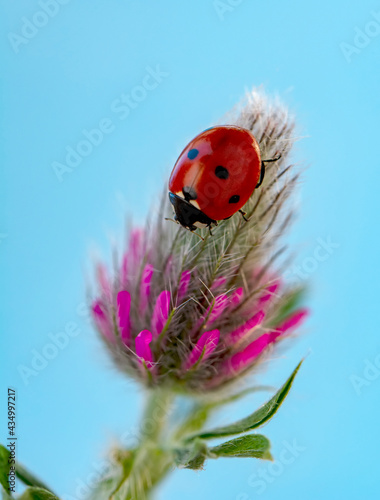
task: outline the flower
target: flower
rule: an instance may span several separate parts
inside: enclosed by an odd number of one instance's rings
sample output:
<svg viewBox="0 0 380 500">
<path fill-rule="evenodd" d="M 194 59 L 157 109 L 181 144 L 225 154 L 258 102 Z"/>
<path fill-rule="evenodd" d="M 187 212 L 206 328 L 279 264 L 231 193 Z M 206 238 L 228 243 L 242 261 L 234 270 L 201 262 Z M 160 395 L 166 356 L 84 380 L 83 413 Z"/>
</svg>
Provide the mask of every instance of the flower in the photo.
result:
<svg viewBox="0 0 380 500">
<path fill-rule="evenodd" d="M 281 261 L 286 248 L 280 244 L 281 236 L 291 221 L 292 211 L 288 199 L 296 184 L 299 175 L 293 174 L 288 159 L 293 140 L 293 123 L 280 105 L 272 105 L 262 96 L 253 92 L 229 122 L 251 130 L 259 142 L 262 158 L 271 158 L 281 154 L 281 159 L 268 165 L 263 185 L 252 196 L 244 208 L 247 213 L 248 222 L 237 214 L 219 224 L 210 236 L 205 229 L 202 240 L 190 232 L 163 219 L 170 209 L 165 192 L 153 223 L 143 228 L 133 228 L 117 269 L 111 279 L 103 265 L 98 266 L 97 277 L 99 292 L 92 304 L 92 314 L 96 326 L 115 361 L 120 368 L 149 386 L 160 385 L 193 392 L 214 390 L 236 380 L 253 369 L 274 346 L 290 336 L 301 324 L 307 315 L 307 310 L 293 306 L 299 290 L 291 289 L 281 278 Z"/>
</svg>

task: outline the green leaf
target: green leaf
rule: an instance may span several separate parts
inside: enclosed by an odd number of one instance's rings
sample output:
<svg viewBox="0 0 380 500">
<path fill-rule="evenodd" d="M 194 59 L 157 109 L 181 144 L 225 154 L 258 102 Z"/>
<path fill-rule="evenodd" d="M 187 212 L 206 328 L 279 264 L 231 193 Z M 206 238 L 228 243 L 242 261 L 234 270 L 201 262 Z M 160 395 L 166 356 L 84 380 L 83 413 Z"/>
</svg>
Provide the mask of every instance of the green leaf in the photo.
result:
<svg viewBox="0 0 380 500">
<path fill-rule="evenodd" d="M 26 485 L 44 489 L 49 491 L 49 487 L 43 483 L 40 479 L 37 478 L 29 471 L 23 466 L 20 463 L 16 462 L 16 476 Z"/>
<path fill-rule="evenodd" d="M 270 453 L 270 441 L 265 436 L 257 434 L 247 435 L 236 438 L 209 449 L 209 458 L 230 457 L 251 457 L 263 459 L 272 460 L 272 457 Z"/>
<path fill-rule="evenodd" d="M 256 411 L 247 417 L 232 424 L 207 431 L 189 436 L 186 440 L 187 442 L 196 438 L 205 439 L 209 439 L 231 435 L 240 434 L 259 427 L 273 417 L 286 397 L 290 389 L 296 375 L 303 361 L 303 359 L 297 366 L 291 375 L 285 383 L 269 401 Z"/>
<path fill-rule="evenodd" d="M 35 487 L 31 487 L 26 489 L 24 493 L 19 497 L 19 500 L 59 500 L 58 497 L 49 491 L 43 488 Z"/>
<path fill-rule="evenodd" d="M 49 491 L 49 487 L 45 485 L 42 481 L 34 476 L 34 475 L 18 462 L 16 462 L 12 465 L 16 467 L 15 473 L 18 479 L 20 479 L 25 485 L 30 486 L 41 488 L 45 490 Z M 9 469 L 11 464 L 8 463 L 10 453 L 8 449 L 1 445 L 0 446 L 0 482 L 6 491 L 8 491 L 8 477 Z"/>
<path fill-rule="evenodd" d="M 4 500 L 12 500 L 12 496 L 7 493 L 9 492 L 5 491 L 2 487 L 0 487 L 1 493 L 1 499 Z"/>
<path fill-rule="evenodd" d="M 191 446 L 174 450 L 175 463 L 179 467 L 196 470 L 202 469 L 207 458 L 214 459 L 222 457 L 247 457 L 272 460 L 270 452 L 270 442 L 265 436 L 255 434 L 253 435 L 248 435 L 233 439 L 212 448 L 208 448 L 205 442 L 199 439 L 195 439 L 191 444 Z"/>
<path fill-rule="evenodd" d="M 0 483 L 3 487 L 6 492 L 10 491 L 9 490 L 8 477 L 10 467 L 9 460 L 10 453 L 8 449 L 2 445 L 0 445 Z"/>
<path fill-rule="evenodd" d="M 231 403 L 240 399 L 251 393 L 262 391 L 267 391 L 274 392 L 274 388 L 270 386 L 253 386 L 227 397 L 223 399 L 217 400 L 206 405 L 206 408 L 211 409 Z"/>
</svg>

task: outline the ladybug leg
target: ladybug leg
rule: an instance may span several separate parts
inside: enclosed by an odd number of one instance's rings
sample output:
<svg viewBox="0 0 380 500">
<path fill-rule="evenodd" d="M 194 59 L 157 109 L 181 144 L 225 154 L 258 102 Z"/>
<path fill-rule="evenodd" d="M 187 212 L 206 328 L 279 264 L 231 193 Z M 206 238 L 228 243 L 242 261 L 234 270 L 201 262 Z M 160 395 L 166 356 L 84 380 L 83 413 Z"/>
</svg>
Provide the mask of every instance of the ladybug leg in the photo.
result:
<svg viewBox="0 0 380 500">
<path fill-rule="evenodd" d="M 239 210 L 239 212 L 242 216 L 242 218 L 247 222 L 250 220 L 245 217 L 246 216 L 246 212 L 245 212 L 241 210 Z"/>
<path fill-rule="evenodd" d="M 261 168 L 260 177 L 258 184 L 257 184 L 255 189 L 256 189 L 261 186 L 262 183 L 265 175 L 265 163 L 273 162 L 277 161 L 281 158 L 281 154 L 278 154 L 277 156 L 271 159 L 266 160 L 262 160 L 261 164 Z"/>
<path fill-rule="evenodd" d="M 262 183 L 265 175 L 265 164 L 263 160 L 261 163 L 261 165 L 260 178 L 258 183 L 255 188 L 256 189 L 261 186 Z"/>
<path fill-rule="evenodd" d="M 190 230 L 192 234 L 196 235 L 198 237 L 203 241 L 204 241 L 204 238 L 199 234 L 194 231 L 196 230 Z"/>
<path fill-rule="evenodd" d="M 171 221 L 177 224 L 178 224 L 180 223 L 176 220 L 171 218 L 166 218 L 165 216 L 165 220 Z"/>
<path fill-rule="evenodd" d="M 210 236 L 213 236 L 213 234 L 211 229 L 211 225 L 208 226 Z"/>
</svg>

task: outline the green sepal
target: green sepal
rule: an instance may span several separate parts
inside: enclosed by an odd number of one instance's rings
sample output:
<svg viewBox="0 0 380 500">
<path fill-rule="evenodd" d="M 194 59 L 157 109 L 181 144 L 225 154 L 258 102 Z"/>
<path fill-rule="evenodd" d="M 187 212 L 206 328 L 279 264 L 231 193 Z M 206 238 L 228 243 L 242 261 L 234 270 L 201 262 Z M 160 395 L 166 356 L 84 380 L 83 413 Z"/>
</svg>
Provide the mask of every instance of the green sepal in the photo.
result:
<svg viewBox="0 0 380 500">
<path fill-rule="evenodd" d="M 210 408 L 205 405 L 200 404 L 194 406 L 182 423 L 178 427 L 174 435 L 175 439 L 182 439 L 186 435 L 196 432 L 203 428 L 209 416 L 210 412 Z"/>
<path fill-rule="evenodd" d="M 303 361 L 303 359 L 297 366 L 291 375 L 285 383 L 269 401 L 256 411 L 247 417 L 232 424 L 192 435 L 185 439 L 187 442 L 197 438 L 204 439 L 209 439 L 233 435 L 240 434 L 259 427 L 272 418 L 277 411 L 289 392 L 295 377 Z"/>
<path fill-rule="evenodd" d="M 305 287 L 300 287 L 291 291 L 284 297 L 279 309 L 268 326 L 274 328 L 281 323 L 299 307 L 302 303 L 305 297 L 306 291 Z"/>
<path fill-rule="evenodd" d="M 89 496 L 90 500 L 102 500 L 110 498 L 118 491 L 124 481 L 126 481 L 130 474 L 134 458 L 134 450 L 114 450 L 112 457 L 112 468 L 104 477 L 100 479 L 92 490 Z"/>
<path fill-rule="evenodd" d="M 120 485 L 124 480 L 123 468 L 120 466 L 113 469 L 111 473 L 99 480 L 96 484 L 91 490 L 89 497 L 89 499 L 94 500 L 102 500 L 110 498 L 117 490 Z"/>
<path fill-rule="evenodd" d="M 207 444 L 200 440 L 194 440 L 190 447 L 182 448 L 174 450 L 174 459 L 177 466 L 184 468 L 195 470 L 203 469 L 204 463 L 208 455 L 208 449 Z"/>
</svg>

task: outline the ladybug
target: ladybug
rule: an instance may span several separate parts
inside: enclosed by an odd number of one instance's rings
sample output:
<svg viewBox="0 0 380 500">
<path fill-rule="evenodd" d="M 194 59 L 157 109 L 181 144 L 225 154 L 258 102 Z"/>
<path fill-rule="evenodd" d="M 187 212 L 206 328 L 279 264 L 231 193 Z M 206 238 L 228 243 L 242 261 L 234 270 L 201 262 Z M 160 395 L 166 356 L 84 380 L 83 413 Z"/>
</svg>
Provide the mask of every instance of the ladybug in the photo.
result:
<svg viewBox="0 0 380 500">
<path fill-rule="evenodd" d="M 227 219 L 239 211 L 244 218 L 245 214 L 241 209 L 249 199 L 255 189 L 261 185 L 265 172 L 265 165 L 261 158 L 259 146 L 255 138 L 249 130 L 235 126 L 226 125 L 209 128 L 195 137 L 184 149 L 175 164 L 169 179 L 169 198 L 175 213 L 174 220 L 188 230 L 192 231 L 200 227 L 208 227 L 211 234 L 211 226 L 221 220 Z M 269 160 L 265 161 L 276 161 L 280 157 Z"/>
</svg>

